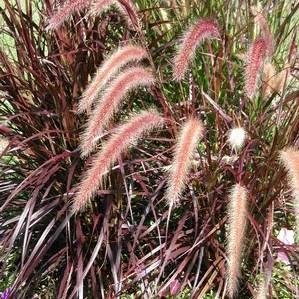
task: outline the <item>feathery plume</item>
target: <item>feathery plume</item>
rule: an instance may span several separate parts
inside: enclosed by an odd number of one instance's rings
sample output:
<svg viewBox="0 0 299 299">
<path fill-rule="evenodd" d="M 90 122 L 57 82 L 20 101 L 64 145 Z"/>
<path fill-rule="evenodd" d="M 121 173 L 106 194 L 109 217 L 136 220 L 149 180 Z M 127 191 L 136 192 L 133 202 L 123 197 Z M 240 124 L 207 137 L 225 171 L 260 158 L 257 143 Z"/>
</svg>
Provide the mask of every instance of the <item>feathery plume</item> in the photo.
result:
<svg viewBox="0 0 299 299">
<path fill-rule="evenodd" d="M 114 75 L 125 65 L 132 61 L 139 61 L 146 57 L 147 53 L 145 49 L 139 46 L 128 45 L 118 49 L 108 58 L 104 61 L 102 65 L 98 70 L 92 81 L 87 88 L 83 94 L 80 100 L 78 108 L 78 113 L 81 113 L 85 111 L 90 108 L 95 101 L 98 96 L 100 91 L 113 75 Z"/>
<path fill-rule="evenodd" d="M 268 56 L 271 56 L 273 52 L 274 48 L 274 44 L 273 37 L 271 33 L 270 28 L 268 24 L 267 20 L 265 16 L 262 12 L 260 12 L 258 8 L 254 6 L 252 6 L 251 9 L 252 13 L 254 16 L 254 20 L 256 24 L 260 27 L 261 35 L 263 37 L 266 42 L 267 46 L 267 52 Z"/>
<path fill-rule="evenodd" d="M 192 118 L 187 121 L 183 126 L 180 133 L 175 149 L 174 158 L 170 170 L 168 181 L 168 188 L 166 193 L 166 197 L 169 203 L 170 208 L 177 202 L 184 188 L 184 186 L 191 164 L 193 155 L 199 140 L 203 136 L 204 128 L 202 123 L 199 119 Z"/>
<path fill-rule="evenodd" d="M 46 29 L 49 30 L 55 30 L 59 28 L 70 16 L 74 14 L 74 13 L 86 8 L 90 5 L 90 0 L 67 0 L 57 11 L 49 20 L 48 25 Z"/>
<path fill-rule="evenodd" d="M 229 131 L 228 142 L 230 146 L 234 149 L 239 149 L 243 147 L 246 137 L 246 131 L 241 127 L 237 127 L 235 128 L 234 128 Z"/>
<path fill-rule="evenodd" d="M 157 112 L 146 112 L 146 111 L 137 115 L 124 124 L 119 127 L 114 135 L 109 139 L 100 152 L 96 155 L 91 164 L 91 166 L 84 175 L 78 187 L 78 191 L 75 196 L 73 205 L 74 211 L 79 211 L 87 204 L 101 184 L 103 177 L 108 170 L 111 164 L 113 164 L 120 154 L 128 148 L 130 144 L 138 139 L 146 132 L 152 129 L 160 127 L 163 125 L 163 119 Z"/>
<path fill-rule="evenodd" d="M 264 38 L 260 37 L 255 40 L 250 47 L 247 56 L 247 63 L 245 71 L 245 76 L 246 80 L 245 83 L 245 87 L 246 93 L 249 98 L 251 98 L 254 96 L 257 86 L 257 84 L 259 73 L 263 65 L 264 60 L 266 56 L 267 50 L 267 46 L 266 42 Z"/>
<path fill-rule="evenodd" d="M 175 57 L 174 62 L 174 68 L 173 72 L 174 78 L 178 81 L 182 80 L 187 69 L 190 61 L 195 53 L 196 49 L 201 42 L 207 38 L 220 38 L 220 33 L 217 25 L 215 21 L 211 19 L 200 19 L 197 23 L 190 28 L 184 35 L 179 47 L 179 49 Z"/>
<path fill-rule="evenodd" d="M 127 92 L 139 86 L 148 86 L 154 83 L 154 79 L 151 72 L 141 67 L 131 67 L 126 70 L 118 76 L 115 80 L 111 82 L 110 86 L 105 92 L 102 96 L 100 100 L 89 119 L 87 125 L 85 132 L 83 133 L 81 145 L 82 156 L 88 155 L 93 149 L 96 143 L 96 139 L 101 133 L 104 127 L 108 122 L 111 118 L 113 114 L 120 104 Z"/>
<path fill-rule="evenodd" d="M 281 152 L 280 157 L 281 160 L 287 170 L 289 175 L 290 181 L 289 183 L 292 190 L 293 195 L 293 199 L 295 211 L 296 223 L 296 230 L 299 236 L 299 150 L 296 150 L 292 148 L 287 148 L 287 149 Z"/>
<path fill-rule="evenodd" d="M 232 189 L 229 198 L 228 215 L 229 219 L 228 238 L 227 248 L 228 262 L 227 270 L 228 280 L 228 292 L 231 299 L 235 294 L 237 292 L 238 280 L 240 273 L 240 269 L 242 248 L 245 230 L 246 226 L 247 196 L 247 190 L 239 184 L 236 184 Z"/>
</svg>

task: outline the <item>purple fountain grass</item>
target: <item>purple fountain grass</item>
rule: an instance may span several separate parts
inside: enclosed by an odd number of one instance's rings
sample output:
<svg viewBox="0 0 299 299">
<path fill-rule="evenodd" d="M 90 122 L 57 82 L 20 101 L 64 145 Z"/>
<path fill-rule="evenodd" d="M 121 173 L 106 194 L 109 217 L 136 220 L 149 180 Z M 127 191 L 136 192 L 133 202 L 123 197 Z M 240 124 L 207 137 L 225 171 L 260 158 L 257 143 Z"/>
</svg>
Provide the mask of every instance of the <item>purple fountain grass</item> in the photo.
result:
<svg viewBox="0 0 299 299">
<path fill-rule="evenodd" d="M 78 191 L 75 196 L 73 206 L 74 210 L 77 212 L 83 208 L 91 199 L 101 184 L 103 177 L 108 170 L 110 166 L 120 155 L 124 151 L 130 146 L 130 144 L 138 139 L 145 133 L 151 129 L 161 127 L 164 121 L 162 117 L 157 113 L 153 111 L 149 112 L 145 111 L 133 117 L 126 123 L 120 126 L 103 147 L 101 151 L 95 156 L 91 164 L 91 166 L 84 175 L 78 187 Z"/>
<path fill-rule="evenodd" d="M 95 101 L 101 90 L 108 81 L 114 75 L 125 65 L 132 61 L 139 61 L 146 57 L 147 53 L 145 49 L 139 46 L 132 45 L 128 45 L 118 49 L 108 58 L 104 61 L 102 65 L 98 70 L 92 81 L 87 88 L 83 94 L 80 100 L 78 108 L 78 112 L 81 113 L 85 111 L 90 108 Z"/>
<path fill-rule="evenodd" d="M 108 122 L 121 103 L 127 92 L 139 86 L 148 86 L 154 83 L 154 77 L 150 71 L 141 67 L 132 67 L 127 69 L 122 73 L 114 80 L 111 83 L 109 87 L 102 96 L 99 102 L 89 118 L 86 129 L 82 136 L 82 140 L 81 145 L 82 156 L 88 155 L 93 149 L 96 144 L 96 139 L 101 133 L 104 127 Z"/>
<path fill-rule="evenodd" d="M 290 180 L 289 184 L 292 190 L 293 195 L 293 199 L 295 211 L 296 223 L 296 230 L 299 235 L 299 150 L 297 150 L 293 148 L 288 148 L 281 152 L 280 158 L 288 172 Z"/>
<path fill-rule="evenodd" d="M 174 67 L 173 74 L 175 79 L 179 81 L 183 79 L 189 63 L 195 53 L 196 49 L 201 42 L 207 38 L 220 38 L 220 33 L 217 24 L 214 20 L 210 19 L 200 19 L 197 23 L 190 28 L 184 35 L 179 47 L 179 49 L 175 57 L 174 62 Z"/>
<path fill-rule="evenodd" d="M 228 215 L 229 219 L 228 238 L 227 248 L 228 262 L 227 270 L 228 280 L 228 293 L 231 298 L 236 294 L 238 285 L 238 279 L 240 275 L 240 270 L 241 258 L 242 250 L 247 219 L 246 210 L 247 212 L 247 190 L 239 184 L 236 184 L 232 189 L 229 198 Z"/>
<path fill-rule="evenodd" d="M 191 118 L 184 124 L 181 130 L 175 149 L 174 158 L 171 166 L 170 171 L 168 182 L 168 188 L 166 193 L 166 197 L 169 203 L 170 210 L 174 204 L 178 202 L 180 196 L 184 188 L 185 183 L 191 165 L 192 159 L 194 153 L 199 140 L 203 137 L 204 127 L 200 120 L 193 118 Z"/>
<path fill-rule="evenodd" d="M 62 6 L 58 8 L 58 10 L 49 20 L 48 25 L 46 29 L 49 30 L 55 30 L 59 28 L 70 16 L 74 14 L 74 13 L 86 8 L 90 5 L 90 0 L 67 0 Z"/>
<path fill-rule="evenodd" d="M 247 62 L 245 72 L 245 90 L 248 97 L 251 98 L 254 96 L 257 86 L 258 77 L 263 65 L 267 52 L 267 43 L 264 38 L 260 37 L 255 40 L 250 47 L 248 52 L 247 55 Z"/>
</svg>

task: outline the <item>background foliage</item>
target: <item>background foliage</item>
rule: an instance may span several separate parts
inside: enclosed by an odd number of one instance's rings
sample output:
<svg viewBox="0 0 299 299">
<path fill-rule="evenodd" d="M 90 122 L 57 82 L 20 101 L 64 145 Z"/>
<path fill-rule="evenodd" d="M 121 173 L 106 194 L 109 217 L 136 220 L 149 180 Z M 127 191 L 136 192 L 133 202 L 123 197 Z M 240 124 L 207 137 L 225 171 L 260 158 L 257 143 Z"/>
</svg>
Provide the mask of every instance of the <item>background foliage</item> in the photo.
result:
<svg viewBox="0 0 299 299">
<path fill-rule="evenodd" d="M 298 245 L 284 246 L 276 237 L 282 227 L 293 228 L 294 220 L 285 172 L 277 160 L 279 150 L 288 145 L 299 146 L 299 108 L 297 47 L 298 5 L 295 1 L 259 1 L 266 14 L 275 40 L 275 51 L 272 62 L 278 71 L 288 68 L 289 76 L 282 91 L 267 98 L 261 93 L 254 100 L 248 100 L 243 93 L 244 55 L 249 44 L 258 34 L 258 27 L 254 24 L 250 6 L 258 4 L 254 1 L 225 0 L 197 1 L 135 1 L 141 19 L 142 33 L 127 27 L 125 19 L 114 9 L 97 18 L 84 18 L 84 12 L 71 18 L 64 27 L 55 32 L 46 32 L 47 18 L 53 11 L 53 1 L 14 1 L 2 0 L 1 4 L 0 93 L 0 135 L 10 141 L 2 156 L 0 175 L 1 290 L 10 287 L 17 298 L 72 298 L 83 290 L 86 298 L 112 298 L 118 295 L 123 298 L 152 298 L 156 296 L 169 296 L 176 288 L 181 297 L 214 298 L 224 295 L 225 275 L 226 211 L 228 190 L 240 177 L 250 192 L 250 211 L 239 298 L 252 298 L 263 272 L 273 277 L 268 293 L 274 298 L 294 298 L 298 290 Z M 79 158 L 79 134 L 86 119 L 75 114 L 78 100 L 92 75 L 110 51 L 129 39 L 149 48 L 158 83 L 149 93 L 142 89 L 131 93 L 122 112 L 115 116 L 114 122 L 125 119 L 131 112 L 154 106 L 169 119 L 169 125 L 162 131 L 153 133 L 121 157 L 107 178 L 106 185 L 86 211 L 72 216 L 69 207 L 76 185 L 88 162 Z M 170 163 L 176 134 L 185 118 L 193 113 L 201 117 L 207 129 L 204 140 L 200 143 L 186 193 L 172 215 L 168 237 L 164 238 L 168 208 L 163 194 L 167 176 L 165 171 Z M 199 48 L 189 78 L 182 83 L 172 81 L 171 68 L 178 38 L 193 21 L 202 16 L 210 16 L 218 20 L 222 33 L 222 41 L 209 42 Z M 237 156 L 226 144 L 227 130 L 236 125 L 244 125 L 249 135 L 245 148 Z M 287 267 L 275 261 L 278 251 L 282 250 L 287 253 L 292 263 Z M 79 281 L 84 275 L 84 289 Z"/>
</svg>

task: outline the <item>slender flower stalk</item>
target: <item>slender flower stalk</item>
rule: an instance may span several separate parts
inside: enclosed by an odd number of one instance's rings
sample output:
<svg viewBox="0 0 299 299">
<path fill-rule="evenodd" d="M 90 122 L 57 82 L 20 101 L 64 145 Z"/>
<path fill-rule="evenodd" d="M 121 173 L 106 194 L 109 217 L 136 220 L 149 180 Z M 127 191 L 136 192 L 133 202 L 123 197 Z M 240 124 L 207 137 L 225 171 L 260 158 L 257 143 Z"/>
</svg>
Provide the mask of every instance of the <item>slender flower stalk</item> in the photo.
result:
<svg viewBox="0 0 299 299">
<path fill-rule="evenodd" d="M 47 28 L 47 30 L 54 30 L 59 29 L 60 26 L 71 16 L 75 13 L 83 9 L 87 8 L 90 4 L 90 0 L 67 0 L 57 11 L 49 20 Z"/>
<path fill-rule="evenodd" d="M 81 113 L 85 111 L 90 108 L 95 101 L 99 94 L 99 93 L 111 78 L 116 74 L 117 74 L 122 67 L 132 61 L 139 61 L 146 57 L 147 53 L 145 49 L 139 46 L 132 45 L 128 45 L 118 49 L 108 58 L 104 61 L 102 65 L 98 70 L 95 76 L 83 94 L 78 107 L 78 112 Z"/>
<path fill-rule="evenodd" d="M 292 190 L 295 211 L 296 223 L 296 230 L 299 236 L 299 150 L 296 150 L 292 148 L 289 148 L 281 152 L 280 158 L 286 169 L 288 170 L 289 178 L 290 179 L 289 184 Z"/>
<path fill-rule="evenodd" d="M 195 53 L 196 48 L 198 47 L 201 42 L 208 38 L 220 38 L 220 33 L 217 25 L 215 21 L 211 19 L 200 19 L 197 23 L 190 28 L 184 35 L 180 44 L 179 49 L 175 57 L 174 62 L 174 69 L 173 74 L 175 79 L 179 81 L 183 79 L 189 63 Z"/>
<path fill-rule="evenodd" d="M 128 122 L 120 126 L 115 133 L 107 142 L 102 149 L 94 158 L 90 167 L 84 175 L 78 187 L 78 191 L 75 196 L 74 200 L 73 207 L 76 212 L 80 210 L 90 201 L 101 184 L 103 177 L 108 170 L 111 164 L 113 164 L 123 151 L 127 150 L 131 143 L 137 140 L 145 133 L 154 128 L 162 127 L 163 123 L 163 119 L 158 113 L 151 111 L 153 112 L 143 112 L 130 119 Z"/>
<path fill-rule="evenodd" d="M 96 144 L 96 140 L 100 135 L 105 125 L 107 125 L 113 114 L 117 109 L 121 103 L 127 92 L 140 86 L 148 86 L 154 83 L 154 79 L 152 73 L 148 70 L 141 67 L 133 67 L 128 69 L 122 73 L 111 83 L 109 88 L 104 93 L 89 119 L 85 132 L 83 133 L 81 145 L 82 156 L 86 156 L 92 151 Z"/>
<path fill-rule="evenodd" d="M 244 237 L 246 225 L 247 197 L 247 190 L 237 183 L 232 189 L 229 198 L 228 215 L 229 219 L 228 238 L 227 250 L 228 260 L 228 266 L 227 270 L 228 280 L 228 293 L 231 298 L 236 294 L 238 285 L 238 279 L 240 275 L 241 254 L 244 241 Z"/>
<path fill-rule="evenodd" d="M 258 77 L 263 65 L 264 61 L 266 57 L 267 49 L 267 44 L 264 38 L 260 37 L 253 42 L 249 49 L 247 56 L 247 63 L 245 71 L 245 76 L 246 80 L 245 83 L 245 87 L 246 93 L 249 98 L 251 98 L 254 96 L 257 86 Z"/>
<path fill-rule="evenodd" d="M 203 136 L 204 128 L 202 123 L 199 119 L 191 118 L 184 124 L 180 133 L 175 149 L 174 158 L 170 170 L 168 182 L 168 188 L 166 193 L 166 197 L 169 203 L 170 208 L 176 203 L 177 203 L 181 194 L 184 189 L 184 185 L 191 165 L 193 155 L 200 139 Z"/>
</svg>

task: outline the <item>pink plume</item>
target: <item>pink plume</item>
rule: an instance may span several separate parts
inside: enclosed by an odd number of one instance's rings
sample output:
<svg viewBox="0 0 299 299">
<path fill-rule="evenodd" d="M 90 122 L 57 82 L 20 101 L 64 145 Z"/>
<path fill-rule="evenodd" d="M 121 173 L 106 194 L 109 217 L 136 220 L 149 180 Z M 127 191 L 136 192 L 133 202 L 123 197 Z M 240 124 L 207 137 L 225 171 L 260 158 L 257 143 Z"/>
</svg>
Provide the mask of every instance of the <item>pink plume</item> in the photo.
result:
<svg viewBox="0 0 299 299">
<path fill-rule="evenodd" d="M 107 142 L 102 149 L 94 158 L 90 167 L 84 175 L 78 187 L 78 191 L 75 196 L 73 206 L 74 210 L 77 211 L 81 210 L 91 199 L 101 184 L 104 174 L 108 171 L 111 164 L 113 164 L 123 151 L 127 150 L 131 143 L 134 142 L 142 136 L 146 132 L 154 128 L 161 127 L 164 121 L 162 117 L 155 112 L 142 112 L 129 120 L 128 122 L 120 126 L 115 133 Z"/>
<path fill-rule="evenodd" d="M 185 33 L 174 60 L 174 72 L 173 70 L 174 78 L 179 81 L 183 79 L 189 63 L 195 53 L 196 49 L 201 42 L 207 38 L 220 38 L 220 34 L 217 25 L 215 21 L 211 19 L 201 19 L 194 25 Z"/>
<path fill-rule="evenodd" d="M 254 18 L 256 24 L 260 27 L 261 35 L 264 39 L 266 41 L 267 47 L 267 55 L 270 56 L 271 56 L 274 50 L 274 44 L 273 37 L 271 33 L 269 25 L 267 21 L 267 19 L 263 13 L 258 10 L 254 5 L 253 7 L 252 5 L 251 10 L 255 17 Z"/>
<path fill-rule="evenodd" d="M 118 72 L 123 66 L 127 64 L 131 61 L 137 61 L 141 60 L 147 56 L 146 50 L 140 46 L 128 45 L 127 46 L 120 48 L 104 61 L 102 65 L 98 70 L 95 76 L 83 94 L 81 99 L 79 103 L 78 112 L 81 113 L 90 108 L 95 101 L 98 96 L 100 91 L 110 78 Z"/>
<path fill-rule="evenodd" d="M 227 250 L 228 260 L 227 277 L 228 275 L 228 289 L 229 297 L 232 298 L 236 294 L 238 286 L 238 281 L 240 274 L 240 269 L 244 239 L 246 225 L 247 219 L 247 189 L 238 184 L 236 184 L 232 189 L 229 199 L 228 214 L 229 219 L 228 238 Z"/>
<path fill-rule="evenodd" d="M 47 28 L 47 30 L 53 30 L 57 29 L 74 13 L 86 8 L 90 5 L 90 1 L 88 0 L 67 0 L 58 10 L 49 20 Z"/>
<path fill-rule="evenodd" d="M 202 123 L 200 120 L 192 118 L 187 121 L 183 126 L 181 131 L 175 148 L 175 152 L 173 161 L 170 169 L 170 173 L 168 183 L 168 187 L 166 197 L 169 202 L 171 208 L 178 200 L 184 188 L 184 186 L 191 164 L 193 155 L 199 140 L 203 136 L 204 128 Z"/>
<path fill-rule="evenodd" d="M 257 86 L 258 77 L 264 62 L 267 52 L 267 43 L 264 38 L 257 38 L 252 44 L 249 49 L 247 56 L 247 63 L 245 71 L 245 79 L 246 77 L 245 87 L 246 93 L 249 98 L 251 98 L 254 96 Z"/>
<path fill-rule="evenodd" d="M 108 122 L 121 103 L 127 92 L 139 86 L 148 86 L 154 83 L 154 79 L 151 72 L 141 67 L 133 67 L 126 70 L 117 77 L 110 85 L 101 98 L 99 102 L 96 107 L 92 113 L 88 122 L 87 127 L 82 137 L 81 150 L 82 148 L 82 156 L 88 155 L 93 149 L 96 143 L 96 139 L 101 133 L 104 127 Z"/>
</svg>

